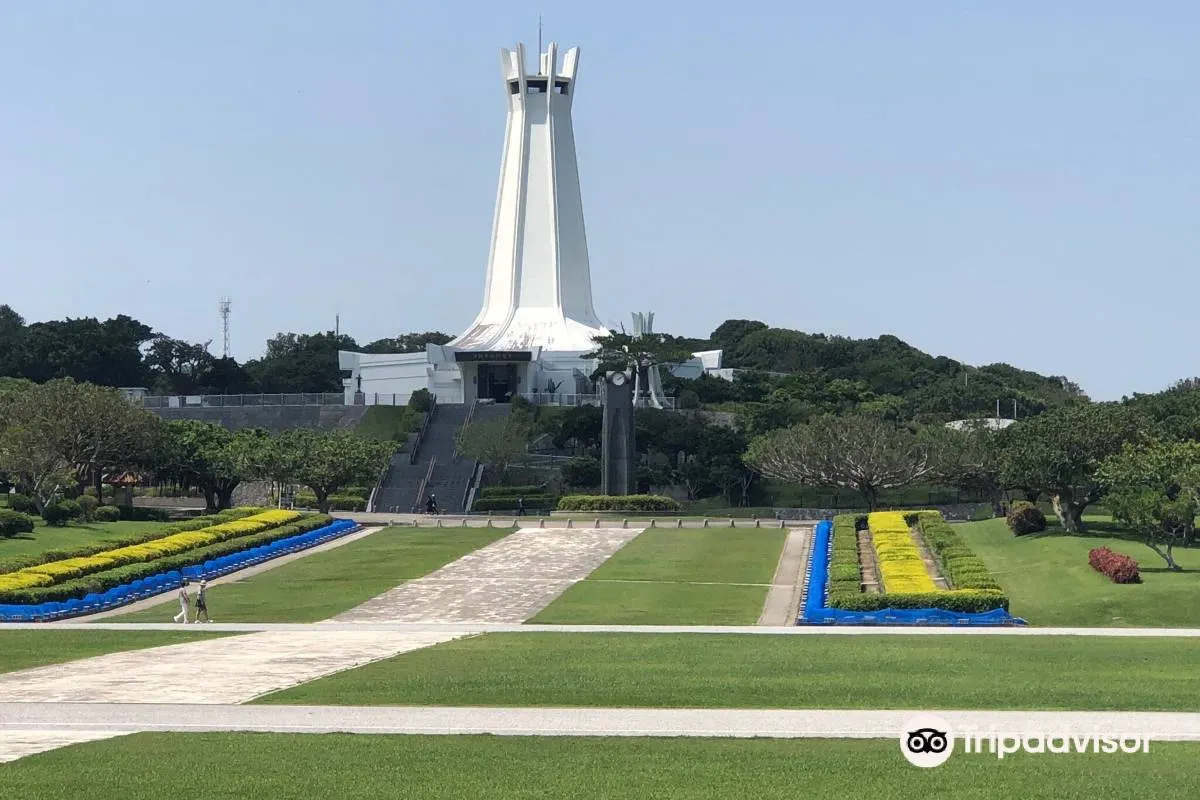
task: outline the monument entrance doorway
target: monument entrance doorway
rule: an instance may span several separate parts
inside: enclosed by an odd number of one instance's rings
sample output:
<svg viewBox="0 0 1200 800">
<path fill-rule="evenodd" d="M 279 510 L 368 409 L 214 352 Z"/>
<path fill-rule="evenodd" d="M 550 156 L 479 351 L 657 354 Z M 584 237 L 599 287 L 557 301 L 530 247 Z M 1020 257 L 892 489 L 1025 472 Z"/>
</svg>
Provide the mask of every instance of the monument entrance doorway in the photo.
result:
<svg viewBox="0 0 1200 800">
<path fill-rule="evenodd" d="M 477 395 L 479 399 L 489 399 L 499 403 L 506 403 L 511 401 L 512 396 L 518 393 L 518 365 L 513 363 L 483 363 L 478 366 Z"/>
</svg>

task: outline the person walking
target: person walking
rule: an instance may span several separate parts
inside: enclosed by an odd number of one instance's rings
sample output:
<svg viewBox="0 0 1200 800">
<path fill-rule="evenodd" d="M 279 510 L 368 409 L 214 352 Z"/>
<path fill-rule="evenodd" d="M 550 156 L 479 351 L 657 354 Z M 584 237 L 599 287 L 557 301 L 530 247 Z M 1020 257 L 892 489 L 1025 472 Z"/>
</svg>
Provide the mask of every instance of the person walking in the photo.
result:
<svg viewBox="0 0 1200 800">
<path fill-rule="evenodd" d="M 204 622 L 211 622 L 207 607 L 207 599 L 206 592 L 207 582 L 203 578 L 200 582 L 198 592 L 196 598 L 196 613 L 195 622 L 199 624 L 201 614 L 204 614 Z"/>
<path fill-rule="evenodd" d="M 518 496 L 516 506 L 517 504 L 517 516 L 525 516 L 525 506 L 523 498 L 519 497 Z"/>
<path fill-rule="evenodd" d="M 174 616 L 173 620 L 177 623 L 188 624 L 189 602 L 189 598 L 187 590 L 187 579 L 181 581 L 178 596 L 180 604 L 180 610 L 178 614 Z"/>
<path fill-rule="evenodd" d="M 426 509 L 426 513 L 436 515 L 438 512 L 438 508 L 435 494 L 431 494 L 427 500 Z"/>
</svg>

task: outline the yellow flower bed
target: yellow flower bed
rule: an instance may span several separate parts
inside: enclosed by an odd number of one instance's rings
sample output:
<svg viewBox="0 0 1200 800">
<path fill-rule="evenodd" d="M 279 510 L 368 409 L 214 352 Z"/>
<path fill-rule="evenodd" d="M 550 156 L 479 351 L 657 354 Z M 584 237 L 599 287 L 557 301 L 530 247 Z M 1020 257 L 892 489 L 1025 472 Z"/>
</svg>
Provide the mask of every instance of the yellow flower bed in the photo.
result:
<svg viewBox="0 0 1200 800">
<path fill-rule="evenodd" d="M 42 586 L 48 586 L 54 584 L 54 579 L 47 575 L 37 574 L 31 574 L 19 575 L 15 573 L 4 575 L 0 575 L 0 592 L 12 590 L 16 590 L 32 588 Z"/>
<path fill-rule="evenodd" d="M 929 574 L 920 556 L 908 525 L 904 521 L 905 512 L 874 512 L 868 515 L 868 524 L 875 550 L 885 593 L 923 593 L 939 591 Z"/>
<path fill-rule="evenodd" d="M 260 532 L 286 524 L 301 518 L 301 513 L 288 510 L 271 510 L 240 519 L 207 527 L 199 530 L 175 534 L 149 542 L 114 549 L 86 557 L 66 559 L 26 568 L 0 577 L 0 591 L 49 585 L 125 564 L 148 562 L 233 538 Z"/>
</svg>

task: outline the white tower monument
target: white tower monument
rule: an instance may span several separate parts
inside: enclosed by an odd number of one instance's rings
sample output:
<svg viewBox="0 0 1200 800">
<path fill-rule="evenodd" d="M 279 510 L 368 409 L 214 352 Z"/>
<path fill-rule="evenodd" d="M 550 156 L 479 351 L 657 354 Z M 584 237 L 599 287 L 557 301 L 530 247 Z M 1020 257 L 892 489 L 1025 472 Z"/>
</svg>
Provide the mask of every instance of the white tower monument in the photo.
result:
<svg viewBox="0 0 1200 800">
<path fill-rule="evenodd" d="M 559 63 L 557 46 L 550 42 L 534 73 L 527 71 L 524 46 L 501 50 L 501 72 L 507 109 L 507 122 L 482 310 L 466 331 L 446 345 L 428 345 L 424 353 L 374 354 L 340 351 L 339 367 L 351 374 L 344 380 L 346 403 L 406 403 L 416 389 L 429 389 L 441 404 L 469 403 L 478 400 L 505 401 L 519 395 L 540 403 L 572 403 L 598 397 L 591 375 L 595 361 L 581 357 L 596 348 L 592 337 L 609 333 L 594 310 L 589 261 L 571 115 L 579 56 L 578 48 L 569 49 Z M 720 364 L 720 351 L 703 354 L 674 370 L 689 369 L 696 375 Z M 661 387 L 655 382 L 651 387 L 658 404 Z M 449 282 L 459 277 L 441 276 Z"/>
<path fill-rule="evenodd" d="M 523 44 L 514 51 L 501 49 L 501 71 L 507 104 L 507 121 L 483 306 L 472 325 L 448 346 L 469 350 L 514 350 L 538 347 L 557 352 L 593 350 L 592 337 L 607 333 L 594 310 L 588 253 L 571 114 L 579 59 L 579 48 L 568 49 L 559 70 L 557 45 L 552 42 L 540 56 L 536 74 L 527 73 Z"/>
</svg>

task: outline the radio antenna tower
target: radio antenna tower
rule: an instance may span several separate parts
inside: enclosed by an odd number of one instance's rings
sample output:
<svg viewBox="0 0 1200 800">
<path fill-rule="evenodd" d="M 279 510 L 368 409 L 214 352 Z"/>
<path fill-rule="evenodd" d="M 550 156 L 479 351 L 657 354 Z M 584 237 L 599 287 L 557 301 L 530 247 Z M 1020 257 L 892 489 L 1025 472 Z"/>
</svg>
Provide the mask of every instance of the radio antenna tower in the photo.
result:
<svg viewBox="0 0 1200 800">
<path fill-rule="evenodd" d="M 230 341 L 229 326 L 231 310 L 231 302 L 230 298 L 226 297 L 220 300 L 219 305 L 219 310 L 222 320 L 223 348 L 223 358 L 230 358 Z"/>
</svg>

